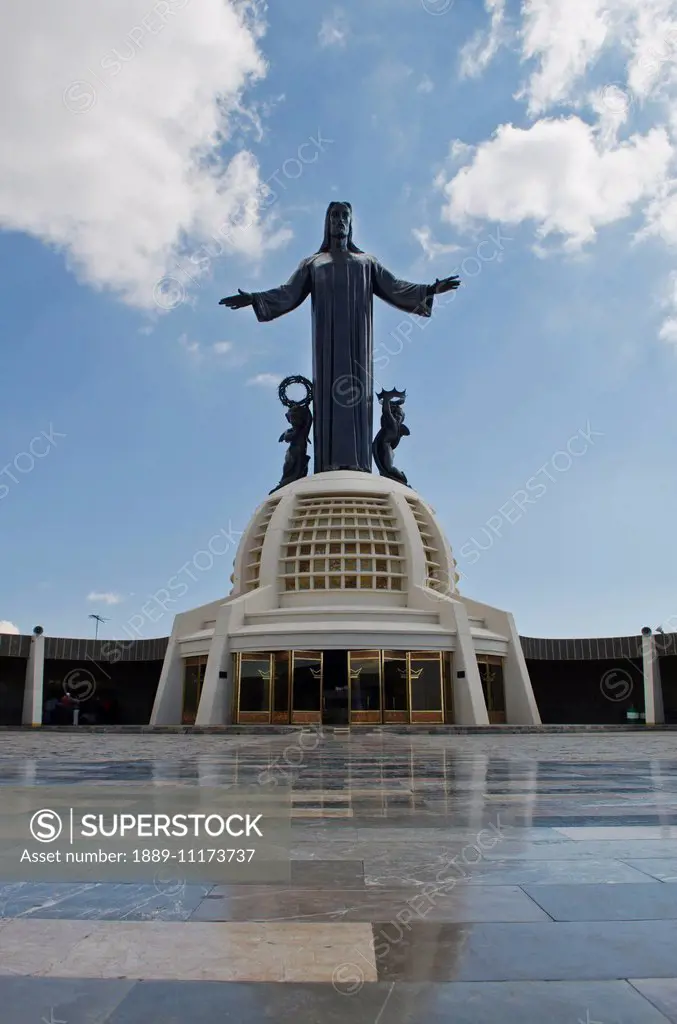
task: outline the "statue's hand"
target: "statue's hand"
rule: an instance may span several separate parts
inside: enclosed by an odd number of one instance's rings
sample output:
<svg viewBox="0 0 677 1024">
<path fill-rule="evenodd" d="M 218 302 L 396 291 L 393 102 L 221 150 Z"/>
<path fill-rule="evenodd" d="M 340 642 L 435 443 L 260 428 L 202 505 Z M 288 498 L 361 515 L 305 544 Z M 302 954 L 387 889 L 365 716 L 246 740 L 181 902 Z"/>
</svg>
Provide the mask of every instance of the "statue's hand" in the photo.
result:
<svg viewBox="0 0 677 1024">
<path fill-rule="evenodd" d="M 457 275 L 442 279 L 436 279 L 434 286 L 434 293 L 438 294 L 457 289 L 460 285 L 460 279 Z"/>
<path fill-rule="evenodd" d="M 220 300 L 219 304 L 224 305 L 232 309 L 239 309 L 253 304 L 253 298 L 252 294 L 238 289 L 238 294 L 226 297 Z"/>
</svg>

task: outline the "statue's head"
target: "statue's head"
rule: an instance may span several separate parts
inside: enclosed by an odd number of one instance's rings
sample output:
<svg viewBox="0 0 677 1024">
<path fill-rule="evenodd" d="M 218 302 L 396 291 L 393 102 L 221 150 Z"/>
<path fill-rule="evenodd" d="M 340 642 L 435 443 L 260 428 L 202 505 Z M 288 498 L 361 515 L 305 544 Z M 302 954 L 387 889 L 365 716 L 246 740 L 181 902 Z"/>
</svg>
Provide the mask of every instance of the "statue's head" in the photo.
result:
<svg viewBox="0 0 677 1024">
<path fill-rule="evenodd" d="M 332 239 L 347 240 L 347 248 L 353 252 L 361 252 L 352 241 L 352 207 L 350 203 L 344 202 L 331 202 L 327 209 L 325 220 L 324 237 L 320 252 L 325 252 L 330 249 Z"/>
</svg>

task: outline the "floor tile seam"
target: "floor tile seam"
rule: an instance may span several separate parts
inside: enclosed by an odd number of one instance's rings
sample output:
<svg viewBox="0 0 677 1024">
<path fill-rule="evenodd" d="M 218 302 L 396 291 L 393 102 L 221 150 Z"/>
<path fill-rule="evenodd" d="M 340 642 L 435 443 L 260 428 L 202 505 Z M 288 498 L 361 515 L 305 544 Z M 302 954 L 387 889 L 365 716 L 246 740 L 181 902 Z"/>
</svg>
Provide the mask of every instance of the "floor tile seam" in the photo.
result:
<svg viewBox="0 0 677 1024">
<path fill-rule="evenodd" d="M 547 915 L 547 916 L 553 923 L 557 923 L 556 919 L 549 913 L 547 909 L 540 904 L 538 902 L 524 887 L 524 885 L 517 886 L 517 887 L 539 910 L 540 910 Z"/>
<path fill-rule="evenodd" d="M 58 969 L 60 963 L 72 953 L 72 951 L 88 941 L 97 929 L 98 921 L 87 922 L 90 926 L 86 935 L 82 936 L 72 944 L 42 965 L 39 970 L 31 972 L 27 975 L 19 975 L 10 968 L 10 976 L 33 977 L 50 977 L 50 972 L 54 969 Z M 45 919 L 33 918 L 36 921 Z M 49 919 L 57 921 L 65 919 Z M 2 971 L 2 966 L 0 966 L 0 974 Z M 19 919 L 9 919 L 12 920 L 21 920 Z"/>
<path fill-rule="evenodd" d="M 635 865 L 634 861 L 639 860 L 656 860 L 671 859 L 669 858 L 642 858 L 640 857 L 636 858 L 632 857 L 633 863 L 626 859 L 619 861 L 632 869 L 637 871 L 644 876 L 652 879 L 652 881 L 657 882 L 662 885 L 669 885 L 674 883 L 665 882 L 663 879 L 658 878 L 649 872 Z"/>
<path fill-rule="evenodd" d="M 123 927 L 140 936 L 151 928 L 161 926 L 164 932 L 174 931 L 177 935 L 189 925 L 195 927 L 196 931 L 216 933 L 225 929 L 232 931 L 251 932 L 250 936 L 242 936 L 258 941 L 266 930 L 263 926 L 275 926 L 278 921 L 257 921 L 253 920 L 243 921 L 165 921 L 157 919 L 131 921 L 125 920 L 97 919 L 85 922 L 81 919 L 51 918 L 35 918 L 29 921 L 17 918 L 6 919 L 9 926 L 18 921 L 23 923 L 40 924 L 44 927 L 45 920 L 53 922 L 56 931 L 58 925 L 65 925 L 76 922 L 88 925 L 87 933 L 78 936 L 71 949 L 91 940 L 95 933 L 120 931 Z M 370 922 L 335 921 L 337 922 L 317 922 L 317 927 L 300 922 L 301 928 L 315 930 L 326 929 L 328 925 L 342 925 L 345 933 L 351 933 Z M 336 934 L 338 945 L 347 941 Z M 288 935 L 280 934 L 280 941 L 287 941 Z M 253 924 L 262 926 L 256 929 L 250 928 Z"/>
<path fill-rule="evenodd" d="M 660 1008 L 648 995 L 643 992 L 635 985 L 635 981 L 641 982 L 646 980 L 648 981 L 656 979 L 643 979 L 637 978 L 633 979 L 627 978 L 624 981 L 650 1006 L 656 1010 L 667 1024 L 671 1024 L 670 1018 L 666 1017 L 662 1012 Z"/>
</svg>

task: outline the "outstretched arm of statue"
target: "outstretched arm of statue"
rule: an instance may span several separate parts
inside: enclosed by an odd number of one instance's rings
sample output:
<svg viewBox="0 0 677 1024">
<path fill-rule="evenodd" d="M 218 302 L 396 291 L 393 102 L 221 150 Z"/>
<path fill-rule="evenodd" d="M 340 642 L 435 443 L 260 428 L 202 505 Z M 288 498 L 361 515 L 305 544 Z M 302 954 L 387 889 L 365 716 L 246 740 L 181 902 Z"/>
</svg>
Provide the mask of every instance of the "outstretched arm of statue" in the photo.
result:
<svg viewBox="0 0 677 1024">
<path fill-rule="evenodd" d="M 310 293 L 311 287 L 310 271 L 308 261 L 304 259 L 285 285 L 260 292 L 250 293 L 239 290 L 237 295 L 230 296 L 222 299 L 220 303 L 232 309 L 237 309 L 247 306 L 252 306 L 258 320 L 264 322 L 272 320 L 293 310 L 299 306 Z"/>
<path fill-rule="evenodd" d="M 393 274 L 381 265 L 378 261 L 373 260 L 373 280 L 374 294 L 383 300 L 403 311 L 427 317 L 431 316 L 434 295 L 458 288 L 460 284 L 459 278 L 454 276 L 439 280 L 430 285 L 412 283 L 395 278 Z"/>
<path fill-rule="evenodd" d="M 253 295 L 238 288 L 238 294 L 226 297 L 220 300 L 219 304 L 224 305 L 231 309 L 239 309 L 253 304 Z"/>
<path fill-rule="evenodd" d="M 452 276 L 442 279 L 436 279 L 433 285 L 429 286 L 429 291 L 431 295 L 444 293 L 458 288 L 461 282 L 459 276 Z"/>
</svg>

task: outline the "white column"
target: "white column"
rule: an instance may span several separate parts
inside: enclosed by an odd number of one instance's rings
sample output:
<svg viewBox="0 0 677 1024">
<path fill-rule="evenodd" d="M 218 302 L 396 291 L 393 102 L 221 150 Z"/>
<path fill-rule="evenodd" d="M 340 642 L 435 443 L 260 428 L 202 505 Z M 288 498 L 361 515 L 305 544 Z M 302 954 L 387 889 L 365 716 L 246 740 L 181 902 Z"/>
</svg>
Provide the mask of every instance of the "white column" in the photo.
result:
<svg viewBox="0 0 677 1024">
<path fill-rule="evenodd" d="M 490 725 L 472 636 L 465 606 L 460 600 L 448 598 L 447 600 L 452 606 L 455 622 L 456 642 L 453 660 L 454 677 L 453 687 L 454 725 Z"/>
<path fill-rule="evenodd" d="M 43 706 L 43 687 L 45 634 L 34 634 L 31 639 L 31 646 L 26 671 L 22 720 L 22 725 L 35 726 L 42 726 Z"/>
<path fill-rule="evenodd" d="M 642 634 L 642 650 L 645 708 L 645 720 L 647 725 L 663 724 L 664 720 L 664 714 L 659 660 L 656 648 L 655 637 L 651 634 Z"/>
<path fill-rule="evenodd" d="M 150 726 L 172 726 L 181 724 L 182 716 L 183 690 L 183 673 L 184 669 L 177 637 L 181 615 L 176 615 L 173 627 L 166 652 L 150 719 Z"/>
</svg>

